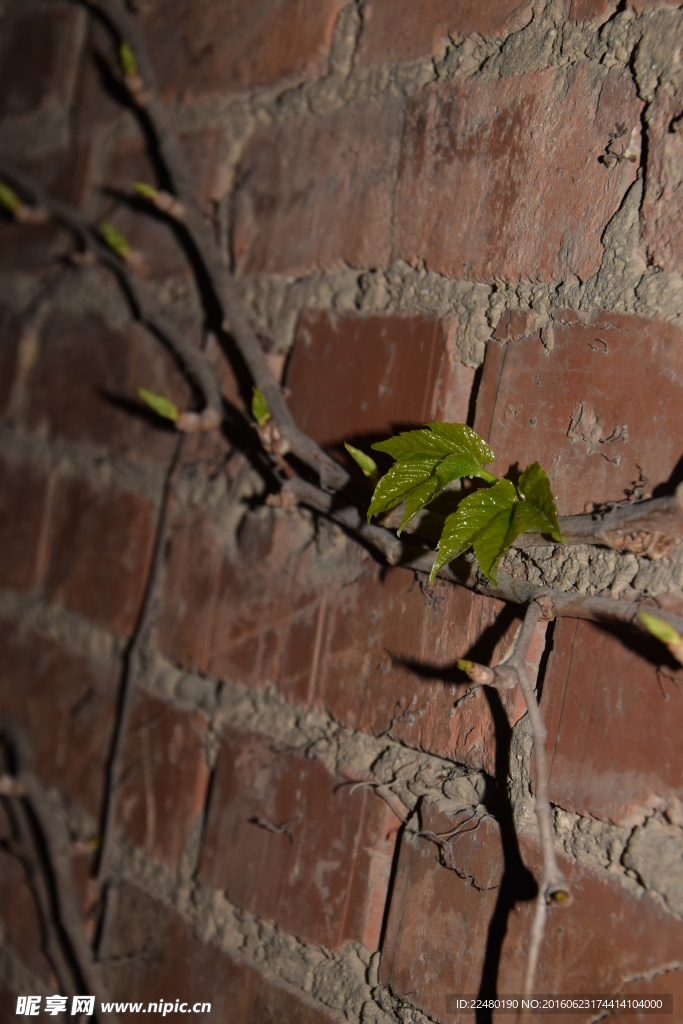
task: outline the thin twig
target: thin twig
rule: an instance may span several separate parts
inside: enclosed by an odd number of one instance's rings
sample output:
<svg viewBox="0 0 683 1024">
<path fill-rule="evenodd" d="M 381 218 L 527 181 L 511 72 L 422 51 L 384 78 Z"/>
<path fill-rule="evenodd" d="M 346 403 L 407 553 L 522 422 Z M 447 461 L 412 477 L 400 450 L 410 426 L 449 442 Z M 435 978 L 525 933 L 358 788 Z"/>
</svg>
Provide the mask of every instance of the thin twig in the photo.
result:
<svg viewBox="0 0 683 1024">
<path fill-rule="evenodd" d="M 83 981 L 100 1006 L 103 1001 L 108 1003 L 108 995 L 101 977 L 99 965 L 95 962 L 84 932 L 73 875 L 69 838 L 63 822 L 53 813 L 43 785 L 34 773 L 29 744 L 24 732 L 4 715 L 0 715 L 0 737 L 11 748 L 17 769 L 16 774 L 17 783 L 23 788 L 24 798 L 31 809 L 44 840 L 55 882 L 56 899 L 60 923 L 68 939 L 73 956 Z M 117 1024 L 116 1014 L 98 1009 L 99 1020 Z"/>
<path fill-rule="evenodd" d="M 21 799 L 7 800 L 9 817 L 17 838 L 7 844 L 8 852 L 16 856 L 24 864 L 41 923 L 43 951 L 54 971 L 62 992 L 71 997 L 80 990 L 80 981 L 67 957 L 63 948 L 63 933 L 56 919 L 54 900 L 49 882 L 49 871 L 45 869 L 44 859 L 40 853 L 28 811 Z M 21 797 L 25 795 L 23 787 L 11 776 L 3 777 L 14 782 L 14 792 L 7 794 L 14 797 Z"/>
<path fill-rule="evenodd" d="M 4 158 L 0 158 L 0 177 L 6 179 L 32 202 L 47 210 L 53 218 L 69 229 L 76 237 L 85 250 L 93 252 L 99 261 L 114 273 L 127 294 L 137 316 L 150 330 L 161 338 L 175 355 L 202 396 L 204 405 L 202 429 L 213 429 L 221 423 L 223 416 L 220 390 L 215 376 L 201 352 L 189 344 L 160 308 L 150 287 L 129 269 L 99 238 L 73 206 L 53 198 L 45 192 L 36 180 Z"/>
</svg>

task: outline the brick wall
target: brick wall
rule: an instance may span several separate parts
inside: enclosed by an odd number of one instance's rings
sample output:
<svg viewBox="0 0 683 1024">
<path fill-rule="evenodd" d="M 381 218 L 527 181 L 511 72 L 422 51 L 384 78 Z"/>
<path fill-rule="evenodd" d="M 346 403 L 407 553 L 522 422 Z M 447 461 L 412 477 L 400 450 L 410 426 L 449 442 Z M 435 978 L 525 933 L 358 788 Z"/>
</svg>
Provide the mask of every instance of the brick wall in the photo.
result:
<svg viewBox="0 0 683 1024">
<path fill-rule="evenodd" d="M 135 389 L 144 385 L 186 407 L 192 394 L 171 356 L 134 319 L 116 284 L 103 270 L 69 265 L 69 236 L 53 226 L 22 226 L 0 220 L 0 709 L 24 725 L 56 811 L 68 825 L 84 920 L 117 1000 L 211 1001 L 210 1019 L 246 1024 L 473 1020 L 448 1012 L 447 995 L 519 993 L 540 859 L 530 782 L 530 730 L 518 693 L 468 692 L 458 658 L 498 662 L 512 648 L 520 609 L 379 561 L 336 527 L 304 510 L 267 506 L 264 480 L 230 431 L 179 438 L 140 406 Z M 334 455 L 434 417 L 468 422 L 492 443 L 499 473 L 538 459 L 549 473 L 561 515 L 636 493 L 665 494 L 683 478 L 683 71 L 683 10 L 677 0 L 422 0 L 257 0 L 146 0 L 135 5 L 165 99 L 187 150 L 195 186 L 301 426 Z M 675 994 L 675 1019 L 683 1020 L 683 674 L 651 645 L 621 632 L 566 620 L 538 631 L 529 658 L 547 722 L 554 834 L 575 903 L 551 912 L 539 963 L 539 992 Z M 187 339 L 206 348 L 229 402 L 244 407 L 244 393 L 206 329 L 191 265 L 167 224 L 129 204 L 128 183 L 155 177 L 154 162 L 112 73 L 116 52 L 103 26 L 69 3 L 7 0 L 0 21 L 0 147 L 92 220 L 108 217 L 144 255 L 158 300 Z M 676 609 L 683 600 L 682 545 L 661 561 L 597 548 L 542 548 L 507 555 L 504 571 L 561 589 L 630 599 L 646 595 Z M 0 1004 L 10 1020 L 17 994 L 57 991 L 29 873 L 13 853 L 11 813 L 0 817 Z M 123 782 L 117 809 L 113 878 L 102 912 L 93 911 L 92 877 L 124 684 L 133 698 L 121 740 Z M 424 833 L 447 835 L 450 853 Z"/>
</svg>

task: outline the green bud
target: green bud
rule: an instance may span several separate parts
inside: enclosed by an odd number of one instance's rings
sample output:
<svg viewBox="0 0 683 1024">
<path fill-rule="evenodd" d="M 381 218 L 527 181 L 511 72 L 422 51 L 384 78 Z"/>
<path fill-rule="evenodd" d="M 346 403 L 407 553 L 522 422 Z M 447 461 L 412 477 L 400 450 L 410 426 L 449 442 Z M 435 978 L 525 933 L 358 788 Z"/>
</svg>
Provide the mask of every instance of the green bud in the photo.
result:
<svg viewBox="0 0 683 1024">
<path fill-rule="evenodd" d="M 251 406 L 251 412 L 259 427 L 263 427 L 271 416 L 268 404 L 265 397 L 258 387 L 254 384 L 253 389 L 253 394 Z"/>
<path fill-rule="evenodd" d="M 168 399 L 144 388 L 138 388 L 138 394 L 145 404 L 161 417 L 174 422 L 178 421 L 179 413 L 178 407 Z"/>
<path fill-rule="evenodd" d="M 371 479 L 376 479 L 378 473 L 378 469 L 377 465 L 373 459 L 360 450 L 345 442 L 344 445 L 346 449 L 360 468 L 365 476 Z"/>
</svg>

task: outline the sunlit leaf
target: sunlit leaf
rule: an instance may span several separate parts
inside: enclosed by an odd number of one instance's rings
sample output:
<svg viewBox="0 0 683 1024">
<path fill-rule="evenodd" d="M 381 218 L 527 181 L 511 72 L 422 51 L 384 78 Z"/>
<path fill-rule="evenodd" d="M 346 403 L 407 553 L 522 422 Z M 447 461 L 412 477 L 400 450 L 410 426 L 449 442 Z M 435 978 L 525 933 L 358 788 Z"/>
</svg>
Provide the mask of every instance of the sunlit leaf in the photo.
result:
<svg viewBox="0 0 683 1024">
<path fill-rule="evenodd" d="M 489 481 L 497 479 L 482 468 L 494 460 L 492 450 L 477 434 L 464 424 L 438 423 L 433 422 L 421 429 L 402 433 L 385 441 L 373 444 L 373 449 L 387 453 L 398 461 L 378 482 L 368 512 L 368 522 L 374 514 L 386 511 L 405 501 L 404 514 L 398 530 L 399 534 L 411 519 L 449 483 L 456 479 L 468 476 L 478 476 Z"/>
<path fill-rule="evenodd" d="M 252 414 L 259 427 L 263 427 L 271 416 L 269 407 L 265 397 L 258 387 L 254 384 L 251 408 Z"/>
<path fill-rule="evenodd" d="M 564 542 L 559 526 L 556 509 L 548 478 L 538 463 L 534 463 L 525 470 L 516 489 L 510 481 L 502 480 L 490 489 L 479 490 L 462 501 L 457 510 L 446 519 L 442 536 L 437 547 L 438 553 L 431 575 L 432 582 L 440 568 L 472 547 L 484 575 L 495 584 L 500 559 L 520 535 L 529 532 L 548 534 L 560 543 Z"/>
<path fill-rule="evenodd" d="M 515 537 L 526 532 L 537 532 L 549 535 L 559 543 L 564 543 L 557 517 L 557 513 L 549 479 L 539 463 L 535 462 L 527 467 L 519 481 L 518 490 L 521 501 L 515 512 L 514 526 L 518 529 Z M 512 543 L 513 537 L 508 543 Z"/>
<path fill-rule="evenodd" d="M 15 191 L 7 185 L 0 181 L 0 205 L 5 208 L 11 213 L 15 213 L 18 208 L 22 205 L 21 201 Z"/>
<path fill-rule="evenodd" d="M 179 411 L 175 404 L 168 399 L 144 388 L 138 388 L 138 394 L 145 404 L 161 417 L 174 422 L 178 421 Z"/>
<path fill-rule="evenodd" d="M 137 74 L 137 63 L 133 52 L 128 44 L 122 40 L 119 50 L 119 55 L 121 67 L 124 75 L 127 77 Z"/>
<path fill-rule="evenodd" d="M 107 221 L 103 221 L 100 225 L 100 232 L 103 239 L 108 246 L 119 256 L 125 260 L 130 254 L 132 250 L 130 244 L 126 238 L 114 225 Z"/>
<path fill-rule="evenodd" d="M 365 476 L 371 479 L 376 479 L 378 472 L 378 467 L 374 460 L 363 452 L 346 442 L 344 444 L 346 449 L 362 471 Z"/>
<path fill-rule="evenodd" d="M 449 562 L 458 557 L 474 545 L 483 572 L 490 578 L 491 570 L 495 578 L 497 563 L 504 550 L 503 546 L 517 496 L 515 486 L 509 480 L 501 480 L 492 487 L 477 491 L 465 498 L 454 513 L 447 517 L 442 535 L 437 547 L 437 557 L 430 576 L 432 582 L 440 569 Z"/>
</svg>

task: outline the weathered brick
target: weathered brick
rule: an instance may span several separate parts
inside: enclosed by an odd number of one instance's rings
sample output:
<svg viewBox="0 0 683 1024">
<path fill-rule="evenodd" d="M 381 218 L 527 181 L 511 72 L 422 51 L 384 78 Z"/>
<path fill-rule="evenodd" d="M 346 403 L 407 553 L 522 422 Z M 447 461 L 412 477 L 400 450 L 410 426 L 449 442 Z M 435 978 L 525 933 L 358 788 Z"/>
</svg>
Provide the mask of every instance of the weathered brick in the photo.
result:
<svg viewBox="0 0 683 1024">
<path fill-rule="evenodd" d="M 576 23 L 581 23 L 595 21 L 602 23 L 614 14 L 618 5 L 618 0 L 570 0 L 568 7 L 568 15 L 570 20 Z"/>
<path fill-rule="evenodd" d="M 345 588 L 330 605 L 326 644 L 322 650 L 315 701 L 348 728 L 359 728 L 379 736 L 388 732 L 401 742 L 497 775 L 497 754 L 509 741 L 509 729 L 525 711 L 524 701 L 516 690 L 494 695 L 481 690 L 468 698 L 466 678 L 455 668 L 457 660 L 468 655 L 481 662 L 497 664 L 509 649 L 520 621 L 503 604 L 439 581 L 426 595 L 408 570 L 393 569 L 383 573 L 373 572 Z M 542 629 L 529 657 L 529 669 L 535 679 L 544 644 Z"/>
<path fill-rule="evenodd" d="M 681 455 L 678 438 L 683 430 L 683 405 L 681 401 L 683 373 L 682 331 L 670 324 L 617 314 L 599 314 L 587 325 L 580 323 L 576 314 L 567 313 L 567 322 L 554 325 L 554 346 L 549 354 L 537 334 L 502 346 L 492 341 L 487 347 L 483 377 L 477 401 L 475 429 L 488 440 L 497 458 L 494 468 L 500 476 L 516 463 L 521 468 L 537 459 L 548 473 L 561 515 L 582 513 L 586 503 L 623 499 L 625 490 L 644 474 L 648 491 L 670 479 Z"/>
<path fill-rule="evenodd" d="M 683 171 L 683 122 L 680 117 L 683 104 L 683 82 L 678 89 L 669 83 L 659 88 L 647 112 L 648 158 L 641 215 L 641 241 L 646 250 L 648 262 L 668 272 L 683 273 Z"/>
<path fill-rule="evenodd" d="M 173 453 L 176 440 L 176 432 L 148 410 L 137 396 L 137 388 L 143 386 L 172 400 L 181 408 L 186 408 L 190 397 L 190 389 L 172 358 L 152 335 L 134 321 L 123 331 L 113 330 L 96 314 L 76 316 L 66 311 L 55 311 L 48 320 L 41 333 L 38 358 L 29 383 L 24 415 L 28 428 L 45 436 L 89 443 L 135 460 L 165 460 Z"/>
<path fill-rule="evenodd" d="M 206 0 L 164 0 L 143 10 L 140 19 L 142 31 L 148 40 L 152 59 L 161 86 L 167 94 L 191 99 L 200 95 L 239 92 L 258 87 L 319 77 L 325 73 L 334 24 L 346 0 L 294 0 L 263 0 L 248 9 L 237 0 L 219 4 Z M 170 19 L 176 31 L 166 31 Z"/>
<path fill-rule="evenodd" d="M 73 244 L 68 234 L 54 223 L 42 225 L 29 225 L 17 224 L 3 213 L 0 217 L 0 272 L 33 271 L 44 267 L 73 248 Z M 35 178 L 53 197 L 80 207 L 88 184 L 91 167 L 91 151 L 87 145 L 71 147 L 67 152 L 53 154 L 40 160 L 22 161 L 22 167 Z"/>
<path fill-rule="evenodd" d="M 105 131 L 110 129 L 124 116 L 127 104 L 124 85 L 117 86 L 111 72 L 119 64 L 116 43 L 106 25 L 91 17 L 88 21 L 83 57 L 78 71 L 71 111 L 73 137 L 80 141 L 95 139 Z"/>
<path fill-rule="evenodd" d="M 129 884 L 109 890 L 102 947 L 108 988 L 114 999 L 143 1002 L 145 1008 L 140 1014 L 127 1013 L 127 1019 L 143 1024 L 148 1018 L 148 1003 L 169 1002 L 175 1007 L 176 1000 L 194 1007 L 198 1001 L 211 1003 L 211 1011 L 197 1012 L 193 1019 L 204 1023 L 218 1018 L 236 1024 L 276 1024 L 287 1021 L 296 1021 L 302 1024 L 332 1024 L 334 1018 L 302 992 L 298 993 L 265 978 L 254 968 L 232 960 L 215 945 L 202 943 L 174 910 L 154 900 L 145 892 Z"/>
<path fill-rule="evenodd" d="M 209 775 L 204 749 L 207 728 L 205 719 L 198 713 L 187 713 L 174 709 L 139 691 L 135 695 L 126 737 L 122 763 L 123 780 L 118 807 L 118 826 L 125 839 L 143 848 L 147 855 L 174 872 L 205 804 Z"/>
<path fill-rule="evenodd" d="M 21 328 L 19 317 L 4 305 L 0 305 L 0 417 L 7 417 L 10 412 L 13 392 L 15 384 L 15 377 L 18 367 L 17 361 Z"/>
<path fill-rule="evenodd" d="M 228 733 L 223 740 L 210 799 L 206 837 L 200 869 L 200 883 L 224 891 L 230 902 L 274 922 L 305 941 L 336 948 L 348 941 L 358 941 L 371 950 L 377 949 L 390 875 L 393 849 L 399 821 L 385 803 L 365 787 L 355 791 L 333 776 L 319 763 L 294 754 L 275 751 L 264 738 Z"/>
<path fill-rule="evenodd" d="M 679 739 L 683 725 L 682 669 L 677 668 L 657 641 L 621 631 L 602 629 L 590 623 L 564 619 L 557 622 L 543 688 L 542 706 L 548 729 L 551 801 L 563 808 L 631 827 L 656 810 L 670 810 L 676 820 L 683 819 L 683 760 Z"/>
<path fill-rule="evenodd" d="M 161 633 L 161 648 L 179 664 L 216 678 L 261 688 L 274 684 L 282 697 L 294 703 L 324 709 L 345 726 L 381 735 L 388 731 L 403 742 L 496 774 L 498 752 L 509 739 L 509 729 L 524 712 L 524 703 L 517 690 L 489 696 L 483 690 L 466 700 L 467 680 L 454 666 L 459 658 L 469 655 L 482 662 L 497 661 L 508 651 L 520 621 L 503 604 L 439 582 L 427 591 L 418 587 L 410 570 L 369 568 L 360 550 L 343 545 L 334 553 L 318 552 L 298 517 L 285 514 L 247 516 L 240 534 L 237 558 L 221 556 L 216 538 L 204 517 L 196 514 L 184 521 L 171 540 L 166 606 Z M 536 674 L 544 644 L 542 629 L 529 660 L 531 674 Z"/>
<path fill-rule="evenodd" d="M 439 1022 L 471 1020 L 471 1016 L 446 1013 L 448 993 L 490 996 L 521 992 L 535 887 L 526 865 L 537 879 L 540 875 L 540 848 L 525 836 L 518 843 L 508 825 L 503 833 L 493 817 L 485 817 L 476 829 L 461 816 L 454 820 L 440 813 L 435 806 L 423 802 L 420 828 L 446 837 L 451 846 L 454 869 L 440 862 L 439 848 L 431 838 L 406 832 L 401 845 L 379 978 Z M 535 991 L 547 993 L 617 993 L 629 979 L 650 977 L 677 963 L 683 924 L 648 897 L 637 899 L 612 878 L 562 858 L 562 866 L 575 897 L 572 906 L 550 911 L 540 955 Z M 575 1017 L 580 1024 L 594 1018 L 588 1011 Z M 441 856 L 447 864 L 451 856 L 444 846 Z M 494 1013 L 493 1021 L 507 1019 Z"/>
<path fill-rule="evenodd" d="M 454 5 L 447 0 L 430 0 L 417 6 L 409 0 L 372 0 L 363 6 L 363 33 L 361 38 L 360 59 L 362 64 L 372 64 L 429 57 L 442 53 L 451 37 L 464 37 L 475 33 L 485 36 L 504 36 L 523 27 L 531 20 L 532 8 L 531 0 L 498 0 L 484 4 L 471 0 Z"/>
<path fill-rule="evenodd" d="M 85 19 L 83 12 L 66 4 L 56 3 L 46 11 L 34 10 L 14 19 L 5 35 L 0 60 L 0 118 L 16 117 L 28 114 L 55 103 L 64 108 L 68 107 L 72 98 Z"/>
<path fill-rule="evenodd" d="M 208 670 L 211 676 L 261 687 L 274 683 L 286 699 L 307 704 L 314 679 L 314 665 L 320 608 L 325 586 L 335 579 L 343 580 L 340 564 L 343 559 L 343 551 L 326 567 L 312 555 L 310 531 L 298 517 L 285 515 L 246 516 L 240 531 L 238 558 L 225 560 L 220 572 L 209 647 Z M 350 556 L 353 563 L 357 563 L 357 556 Z"/>
<path fill-rule="evenodd" d="M 574 275 L 584 280 L 598 269 L 603 251 L 599 238 L 636 175 L 636 164 L 624 159 L 610 167 L 598 161 L 614 137 L 639 129 L 640 106 L 631 77 L 615 67 L 608 72 L 583 65 L 568 70 L 550 69 L 505 79 L 477 79 L 426 87 L 409 103 L 396 199 L 394 259 L 423 259 L 428 269 L 459 278 L 528 278 L 545 281 Z"/>
<path fill-rule="evenodd" d="M 150 277 L 161 278 L 172 276 L 191 277 L 192 271 L 172 224 L 167 217 L 157 214 L 149 203 L 134 197 L 132 186 L 134 182 L 139 181 L 156 184 L 156 175 L 144 139 L 122 139 L 113 150 L 105 176 L 105 184 L 118 200 L 112 210 L 110 197 L 107 209 L 107 217 L 143 257 Z M 213 189 L 217 153 L 218 135 L 214 129 L 204 129 L 183 135 L 182 140 L 188 166 L 188 175 L 200 208 L 206 208 Z"/>
<path fill-rule="evenodd" d="M 221 569 L 219 546 L 205 515 L 200 512 L 192 512 L 180 519 L 165 549 L 167 568 L 165 608 L 159 638 L 160 647 L 171 658 L 188 669 L 205 672 L 207 668 L 209 629 L 214 614 L 216 581 Z"/>
<path fill-rule="evenodd" d="M 115 717 L 115 698 L 118 672 L 115 666 L 100 664 L 68 652 L 57 643 L 3 620 L 0 624 L 0 648 L 2 652 L 3 673 L 0 685 L 0 704 L 4 713 L 17 721 L 25 730 L 30 740 L 37 772 L 46 785 L 58 788 L 66 798 L 95 818 L 99 818 L 104 791 L 106 766 Z"/>
<path fill-rule="evenodd" d="M 238 269 L 247 273 L 285 273 L 296 277 L 320 269 L 386 266 L 391 256 L 391 222 L 403 116 L 402 104 L 395 99 L 340 110 L 326 117 L 289 119 L 274 130 L 257 132 L 250 141 L 237 171 L 232 249 Z"/>
<path fill-rule="evenodd" d="M 436 415 L 436 387 L 442 364 L 446 359 L 447 328 L 443 321 L 416 316 L 342 316 L 312 310 L 302 313 L 285 383 L 291 392 L 289 405 L 299 427 L 338 456 L 344 455 L 344 440 L 367 447 L 372 441 L 386 438 L 398 427 L 420 426 Z"/>
<path fill-rule="evenodd" d="M 51 518 L 49 562 L 46 578 L 46 587 L 49 600 L 59 603 L 120 635 L 129 635 L 134 628 L 141 606 L 151 561 L 155 526 L 151 502 L 132 493 L 113 490 L 98 491 L 89 481 L 78 479 L 63 479 L 56 486 Z"/>
<path fill-rule="evenodd" d="M 0 549 L 3 553 L 0 562 L 0 587 L 5 587 L 18 591 L 30 590 L 37 582 L 39 572 L 42 540 L 48 492 L 48 478 L 44 470 L 28 465 L 18 465 L 0 457 Z"/>
</svg>

